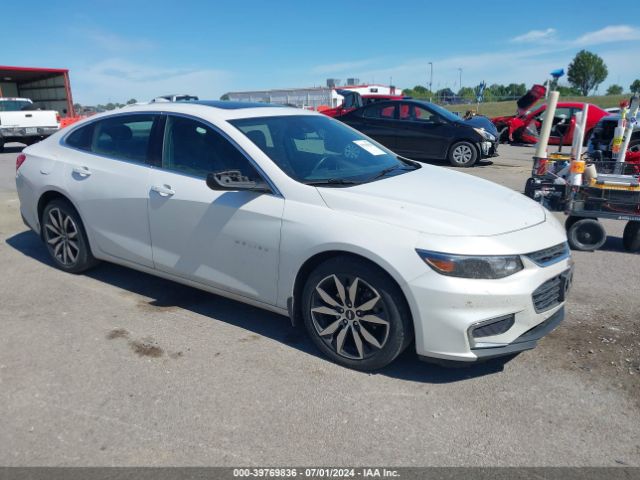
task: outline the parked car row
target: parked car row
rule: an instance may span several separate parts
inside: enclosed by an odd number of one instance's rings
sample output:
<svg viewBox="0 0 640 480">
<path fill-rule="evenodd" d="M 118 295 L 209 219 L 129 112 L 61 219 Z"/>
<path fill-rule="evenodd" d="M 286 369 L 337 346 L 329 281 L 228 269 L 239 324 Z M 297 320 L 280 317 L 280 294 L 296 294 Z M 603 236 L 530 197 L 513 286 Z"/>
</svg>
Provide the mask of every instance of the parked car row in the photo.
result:
<svg viewBox="0 0 640 480">
<path fill-rule="evenodd" d="M 422 359 L 469 363 L 528 350 L 563 320 L 566 295 L 571 284 L 572 266 L 563 226 L 539 204 L 514 191 L 468 175 L 406 159 L 346 124 L 354 124 L 384 140 L 385 129 L 403 140 L 393 147 L 414 156 L 428 147 L 441 156 L 466 143 L 472 149 L 471 158 L 495 147 L 495 136 L 476 124 L 464 122 L 431 104 L 405 101 L 381 102 L 350 113 L 343 123 L 316 112 L 262 104 L 197 101 L 137 105 L 87 118 L 26 149 L 16 159 L 16 182 L 23 221 L 40 236 L 55 266 L 66 272 L 80 273 L 106 260 L 289 316 L 294 323 L 303 323 L 317 348 L 338 364 L 361 370 L 381 369 L 411 345 Z M 459 150 L 462 165 L 470 164 L 464 150 Z"/>
</svg>

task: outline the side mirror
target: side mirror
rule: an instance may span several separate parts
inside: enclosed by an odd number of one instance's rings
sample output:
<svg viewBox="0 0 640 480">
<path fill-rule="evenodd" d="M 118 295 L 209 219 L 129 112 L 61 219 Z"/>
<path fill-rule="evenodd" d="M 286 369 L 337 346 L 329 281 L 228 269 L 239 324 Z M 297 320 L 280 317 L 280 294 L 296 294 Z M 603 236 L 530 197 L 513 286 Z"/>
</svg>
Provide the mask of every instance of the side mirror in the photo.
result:
<svg viewBox="0 0 640 480">
<path fill-rule="evenodd" d="M 226 170 L 207 174 L 206 183 L 210 189 L 220 191 L 238 191 L 242 190 L 246 191 L 267 192 L 271 192 L 270 188 L 263 182 L 256 182 L 243 175 L 239 170 Z"/>
</svg>

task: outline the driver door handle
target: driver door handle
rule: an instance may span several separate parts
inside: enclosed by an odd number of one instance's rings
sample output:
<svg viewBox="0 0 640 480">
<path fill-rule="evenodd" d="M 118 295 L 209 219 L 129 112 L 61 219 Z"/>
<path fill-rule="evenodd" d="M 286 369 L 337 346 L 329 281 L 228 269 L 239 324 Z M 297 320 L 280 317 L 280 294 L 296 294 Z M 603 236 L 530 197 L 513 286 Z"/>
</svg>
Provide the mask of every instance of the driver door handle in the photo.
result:
<svg viewBox="0 0 640 480">
<path fill-rule="evenodd" d="M 167 197 L 173 196 L 176 192 L 170 188 L 172 187 L 168 185 L 157 185 L 151 187 L 151 190 L 159 194 L 160 196 Z"/>
</svg>

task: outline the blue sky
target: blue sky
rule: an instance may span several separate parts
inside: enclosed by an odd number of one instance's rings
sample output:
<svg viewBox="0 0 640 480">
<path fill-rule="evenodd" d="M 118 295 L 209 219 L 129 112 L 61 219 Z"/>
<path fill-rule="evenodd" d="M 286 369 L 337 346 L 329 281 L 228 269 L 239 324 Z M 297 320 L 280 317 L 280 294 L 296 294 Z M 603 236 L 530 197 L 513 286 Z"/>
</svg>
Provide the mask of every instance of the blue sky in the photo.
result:
<svg viewBox="0 0 640 480">
<path fill-rule="evenodd" d="M 462 85 L 471 87 L 484 80 L 489 83 L 542 82 L 550 70 L 566 66 L 581 47 L 602 55 L 609 68 L 609 76 L 600 90 L 612 83 L 620 83 L 626 90 L 634 78 L 640 78 L 640 6 L 635 2 L 611 9 L 605 1 L 476 1 L 436 2 L 372 0 L 365 2 L 343 1 L 203 1 L 71 0 L 58 2 L 33 0 L 29 2 L 3 2 L 0 64 L 8 65 L 70 68 L 74 100 L 86 104 L 148 99 L 161 94 L 183 92 L 196 94 L 203 98 L 217 98 L 226 91 L 321 85 L 327 77 L 358 77 L 364 82 L 393 83 L 402 88 L 428 83 L 428 62 L 434 62 L 434 88 L 459 88 L 458 68 L 462 68 Z"/>
</svg>

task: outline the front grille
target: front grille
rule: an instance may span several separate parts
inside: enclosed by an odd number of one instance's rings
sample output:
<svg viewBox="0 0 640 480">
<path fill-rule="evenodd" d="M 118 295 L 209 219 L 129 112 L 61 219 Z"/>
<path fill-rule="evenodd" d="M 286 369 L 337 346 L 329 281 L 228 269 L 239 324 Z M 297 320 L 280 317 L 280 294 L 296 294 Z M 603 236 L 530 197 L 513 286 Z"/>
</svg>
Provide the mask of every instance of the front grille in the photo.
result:
<svg viewBox="0 0 640 480">
<path fill-rule="evenodd" d="M 541 313 L 550 309 L 556 306 L 562 302 L 562 298 L 564 285 L 562 275 L 558 275 L 545 282 L 533 292 L 532 297 L 533 302 L 536 313 Z"/>
<path fill-rule="evenodd" d="M 570 254 L 569 248 L 566 242 L 551 247 L 527 254 L 527 257 L 539 266 L 545 267 L 553 264 L 569 256 Z"/>
</svg>

